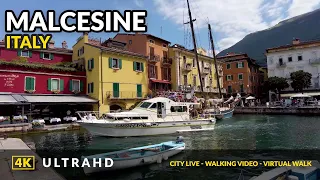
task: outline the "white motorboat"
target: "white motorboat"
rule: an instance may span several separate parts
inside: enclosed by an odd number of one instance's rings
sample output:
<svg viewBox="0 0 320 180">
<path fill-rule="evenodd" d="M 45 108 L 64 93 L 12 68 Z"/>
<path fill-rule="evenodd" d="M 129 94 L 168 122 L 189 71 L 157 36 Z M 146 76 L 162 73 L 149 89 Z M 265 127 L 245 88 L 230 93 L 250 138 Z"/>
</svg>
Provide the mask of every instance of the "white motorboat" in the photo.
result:
<svg viewBox="0 0 320 180">
<path fill-rule="evenodd" d="M 194 117 L 191 116 L 191 110 L 195 105 L 199 105 L 198 103 L 176 102 L 166 98 L 158 97 L 143 101 L 132 110 L 125 112 L 108 113 L 104 114 L 97 112 L 80 111 L 76 112 L 82 120 L 77 121 L 80 125 L 88 130 L 91 134 L 100 136 L 119 137 L 139 136 L 158 135 L 176 133 L 183 130 L 200 130 L 213 129 L 216 122 L 215 117 L 209 114 L 205 114 Z"/>
<path fill-rule="evenodd" d="M 134 148 L 119 151 L 100 154 L 93 155 L 89 156 L 83 156 L 82 159 L 86 159 L 90 162 L 94 162 L 94 159 L 107 158 L 111 158 L 113 162 L 111 167 L 96 167 L 83 167 L 85 174 L 90 174 L 95 172 L 110 171 L 123 169 L 152 164 L 155 163 L 162 163 L 162 161 L 167 159 L 181 152 L 185 149 L 185 144 L 183 141 L 183 137 L 179 136 L 176 141 L 170 141 L 152 145 Z"/>
</svg>

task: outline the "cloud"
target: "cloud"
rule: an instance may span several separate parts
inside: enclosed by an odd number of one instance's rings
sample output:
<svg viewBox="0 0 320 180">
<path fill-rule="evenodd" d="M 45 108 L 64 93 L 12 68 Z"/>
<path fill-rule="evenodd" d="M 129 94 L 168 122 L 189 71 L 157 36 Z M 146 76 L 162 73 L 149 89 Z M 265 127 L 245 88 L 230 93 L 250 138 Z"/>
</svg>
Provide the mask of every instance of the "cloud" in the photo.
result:
<svg viewBox="0 0 320 180">
<path fill-rule="evenodd" d="M 287 19 L 287 18 L 305 13 L 315 9 L 320 2 L 319 0 L 240 0 L 191 0 L 190 4 L 193 18 L 197 20 L 195 24 L 199 29 L 207 28 L 208 21 L 212 26 L 214 33 L 219 33 L 220 37 L 218 40 L 218 45 L 217 49 L 222 50 L 231 46 L 243 38 L 248 34 L 269 28 L 275 25 L 280 21 Z M 173 22 L 182 26 L 184 22 L 188 21 L 187 5 L 185 0 L 153 0 L 154 4 L 160 14 L 166 19 L 173 21 Z"/>
<path fill-rule="evenodd" d="M 140 8 L 141 8 L 145 5 L 144 4 L 142 0 L 134 0 L 135 5 L 139 7 Z"/>
<path fill-rule="evenodd" d="M 292 3 L 288 10 L 288 16 L 289 18 L 292 17 L 305 13 L 309 12 L 313 10 L 318 6 L 320 5 L 320 1 L 318 0 L 292 0 Z"/>
</svg>

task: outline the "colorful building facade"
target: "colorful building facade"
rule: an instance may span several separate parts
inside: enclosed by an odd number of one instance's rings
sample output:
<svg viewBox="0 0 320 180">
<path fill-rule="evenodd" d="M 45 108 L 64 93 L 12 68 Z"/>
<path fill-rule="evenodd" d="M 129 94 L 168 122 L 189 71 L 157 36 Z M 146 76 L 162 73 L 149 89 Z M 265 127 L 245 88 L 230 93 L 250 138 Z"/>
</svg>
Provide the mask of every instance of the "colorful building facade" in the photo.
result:
<svg viewBox="0 0 320 180">
<path fill-rule="evenodd" d="M 86 73 L 72 63 L 72 50 L 68 49 L 66 42 L 62 42 L 62 47 L 55 47 L 53 41 L 51 41 L 47 50 L 40 51 L 20 50 L 9 50 L 4 48 L 4 42 L 0 42 L 0 104 L 6 105 L 9 104 L 23 109 L 26 105 L 30 111 L 36 109 L 38 105 L 48 106 L 62 104 L 90 105 L 96 103 L 96 101 L 87 97 L 86 96 L 86 89 L 84 85 L 86 82 Z M 0 115 L 6 114 L 8 110 L 0 110 Z M 11 112 L 11 115 L 16 112 Z"/>
<path fill-rule="evenodd" d="M 261 96 L 262 87 L 263 83 L 263 79 L 261 78 L 261 74 L 259 70 L 259 66 L 254 62 L 256 61 L 252 59 L 246 54 L 241 54 L 229 53 L 225 56 L 216 57 L 219 61 L 224 62 L 223 66 L 224 78 L 223 87 L 227 90 L 227 94 L 241 93 L 243 95 L 251 94 L 257 97 Z"/>
<path fill-rule="evenodd" d="M 87 94 L 93 98 L 99 100 L 99 104 L 94 106 L 94 110 L 98 110 L 101 112 L 107 112 L 120 109 L 128 109 L 135 104 L 143 99 L 147 98 L 148 86 L 147 63 L 147 57 L 143 55 L 129 51 L 128 51 L 126 43 L 117 41 L 112 39 L 109 39 L 103 42 L 89 38 L 88 33 L 84 33 L 78 40 L 78 41 L 73 47 L 73 61 L 85 66 L 87 78 Z"/>
<path fill-rule="evenodd" d="M 172 86 L 173 90 L 180 90 L 185 89 L 188 87 L 195 87 L 195 92 L 199 92 L 201 91 L 199 75 L 198 71 L 197 64 L 193 50 L 189 50 L 180 45 L 174 44 L 176 45 L 171 46 L 169 52 L 169 56 L 173 63 L 172 66 Z M 218 78 L 216 75 L 214 60 L 212 57 L 207 56 L 204 49 L 198 49 L 198 55 L 200 70 L 204 91 L 204 92 L 209 93 L 213 95 L 219 93 L 218 89 L 217 80 L 219 77 L 220 87 L 223 88 L 223 74 L 222 67 L 221 63 L 218 63 L 220 68 L 218 70 Z M 226 93 L 225 89 L 222 89 L 222 93 Z"/>
<path fill-rule="evenodd" d="M 149 83 L 149 89 L 153 91 L 153 92 L 171 89 L 171 76 L 172 72 L 171 68 L 172 62 L 169 58 L 169 46 L 170 42 L 161 38 L 154 36 L 150 34 L 143 34 L 139 33 L 133 34 L 128 34 L 118 33 L 113 39 L 116 40 L 127 43 L 127 49 L 130 51 L 141 54 L 147 56 L 148 64 L 147 68 Z"/>
</svg>

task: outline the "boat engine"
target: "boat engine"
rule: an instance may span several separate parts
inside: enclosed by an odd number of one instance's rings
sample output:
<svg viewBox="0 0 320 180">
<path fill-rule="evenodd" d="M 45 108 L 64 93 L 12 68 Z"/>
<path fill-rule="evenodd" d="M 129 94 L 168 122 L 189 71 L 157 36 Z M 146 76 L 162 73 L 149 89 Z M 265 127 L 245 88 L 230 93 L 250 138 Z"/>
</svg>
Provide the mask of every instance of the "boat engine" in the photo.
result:
<svg viewBox="0 0 320 180">
<path fill-rule="evenodd" d="M 182 136 L 178 136 L 176 140 L 176 143 L 180 143 L 185 141 L 184 140 Z"/>
</svg>

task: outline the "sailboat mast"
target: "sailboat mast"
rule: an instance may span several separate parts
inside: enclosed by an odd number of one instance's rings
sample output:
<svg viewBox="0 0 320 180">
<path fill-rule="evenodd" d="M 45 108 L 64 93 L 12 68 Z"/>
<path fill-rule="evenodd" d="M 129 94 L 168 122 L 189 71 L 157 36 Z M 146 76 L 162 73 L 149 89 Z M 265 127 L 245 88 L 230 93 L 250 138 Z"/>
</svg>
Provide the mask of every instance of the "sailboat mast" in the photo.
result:
<svg viewBox="0 0 320 180">
<path fill-rule="evenodd" d="M 189 17 L 190 23 L 189 21 L 191 28 L 192 36 L 194 48 L 195 60 L 196 58 L 198 72 L 200 81 L 201 91 L 202 93 L 203 91 L 203 85 L 200 71 L 200 67 L 198 59 L 197 47 L 196 42 L 194 30 L 193 23 L 194 20 L 195 22 L 195 18 L 193 21 L 191 11 L 190 9 L 189 0 L 187 0 L 188 9 Z"/>
<path fill-rule="evenodd" d="M 216 57 L 214 44 L 212 35 L 211 26 L 209 23 L 208 26 L 210 37 L 211 46 L 214 60 L 215 66 L 216 75 L 217 79 L 217 84 L 219 91 L 219 98 L 223 97 L 222 96 L 221 90 L 219 77 L 218 72 L 217 60 Z"/>
</svg>

